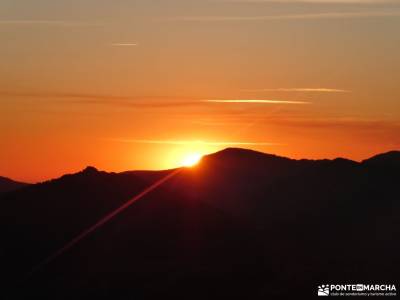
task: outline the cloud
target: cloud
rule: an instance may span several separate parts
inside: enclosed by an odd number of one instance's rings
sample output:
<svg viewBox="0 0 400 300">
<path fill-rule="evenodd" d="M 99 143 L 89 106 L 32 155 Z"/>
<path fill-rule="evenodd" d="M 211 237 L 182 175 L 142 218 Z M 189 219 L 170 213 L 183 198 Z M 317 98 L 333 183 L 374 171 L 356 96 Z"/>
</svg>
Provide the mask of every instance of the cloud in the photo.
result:
<svg viewBox="0 0 400 300">
<path fill-rule="evenodd" d="M 71 103 L 86 105 L 100 105 L 123 106 L 137 108 L 157 108 L 202 105 L 201 101 L 189 100 L 183 100 L 167 97 L 141 97 L 123 96 L 99 94 L 81 93 L 35 92 L 0 91 L 0 97 L 13 97 L 34 98 L 44 100 L 52 100 L 57 99 L 60 101 Z"/>
<path fill-rule="evenodd" d="M 260 99 L 252 100 L 244 100 L 246 99 L 238 100 L 234 100 L 230 99 L 226 100 L 216 99 L 208 99 L 206 100 L 202 100 L 203 102 L 214 103 L 236 103 L 255 104 L 311 104 L 311 102 L 303 101 L 297 101 L 279 100 L 264 100 Z"/>
<path fill-rule="evenodd" d="M 332 93 L 348 93 L 352 91 L 340 89 L 324 88 L 276 88 L 274 89 L 243 89 L 240 91 L 251 92 L 313 92 Z"/>
<path fill-rule="evenodd" d="M 400 121 L 388 119 L 384 117 L 380 118 L 369 118 L 348 116 L 346 117 L 335 117 L 329 116 L 322 118 L 311 115 L 307 116 L 285 115 L 273 115 L 271 116 L 262 116 L 246 117 L 246 119 L 257 120 L 264 124 L 296 128 L 319 129 L 346 129 L 369 130 L 377 131 L 384 130 L 393 130 L 391 129 L 399 130 L 400 126 Z"/>
<path fill-rule="evenodd" d="M 113 99 L 126 100 L 134 98 L 132 97 L 123 96 L 109 95 L 101 94 L 79 93 L 75 93 L 53 92 L 49 92 L 37 91 L 39 92 L 31 91 L 26 92 L 14 91 L 0 91 L 0 96 L 26 97 L 39 98 L 68 98 L 91 99 Z"/>
<path fill-rule="evenodd" d="M 111 46 L 120 47 L 133 47 L 139 45 L 136 43 L 112 43 Z"/>
<path fill-rule="evenodd" d="M 299 127 L 316 128 L 335 128 L 348 129 L 350 128 L 355 129 L 374 130 L 378 131 L 382 130 L 386 130 L 390 128 L 399 128 L 399 123 L 385 120 L 372 119 L 352 118 L 326 118 L 328 119 L 291 120 L 282 120 L 279 122 L 283 125 Z"/>
<path fill-rule="evenodd" d="M 349 12 L 333 12 L 311 13 L 288 14 L 276 15 L 252 16 L 185 16 L 173 18 L 167 20 L 174 21 L 199 22 L 222 22 L 245 21 L 262 21 L 285 20 L 295 20 L 318 19 L 333 19 L 356 18 L 383 17 L 396 17 L 400 16 L 400 10 L 391 10 L 389 11 L 371 11 Z"/>
<path fill-rule="evenodd" d="M 207 99 L 203 100 L 189 99 L 179 99 L 168 97 L 136 97 L 96 94 L 74 93 L 28 92 L 20 92 L 0 91 L 0 96 L 13 97 L 18 97 L 54 99 L 60 99 L 71 103 L 93 105 L 107 105 L 122 106 L 142 108 L 161 108 L 191 106 L 195 106 L 204 105 L 208 103 L 226 103 L 269 104 L 310 104 L 310 102 L 300 101 L 274 100 L 233 100 L 229 99 L 225 100 L 217 99 Z"/>
<path fill-rule="evenodd" d="M 326 4 L 379 4 L 392 3 L 396 3 L 399 1 L 397 0 L 221 0 L 219 2 L 243 3 L 305 3 Z"/>
<path fill-rule="evenodd" d="M 122 139 L 119 138 L 115 139 L 107 139 L 113 141 L 131 143 L 152 144 L 156 144 L 179 145 L 195 145 L 222 146 L 262 146 L 283 145 L 278 143 L 264 142 L 255 142 L 233 141 L 212 141 L 190 140 L 151 140 L 143 139 L 145 140 L 139 139 Z"/>
<path fill-rule="evenodd" d="M 56 26 L 67 27 L 73 27 L 100 26 L 100 24 L 91 23 L 76 21 L 53 20 L 52 20 L 0 20 L 0 25 L 13 25 L 20 26 L 41 25 Z"/>
<path fill-rule="evenodd" d="M 97 100 L 85 99 L 69 101 L 78 104 L 86 104 L 91 105 L 96 104 L 101 105 L 105 105 L 122 106 L 134 108 L 160 108 L 181 107 L 201 105 L 201 102 L 197 101 L 186 101 L 182 100 L 178 101 L 174 101 L 162 99 L 145 99 L 137 98 L 139 99 L 123 100 L 107 100 L 99 99 Z"/>
</svg>

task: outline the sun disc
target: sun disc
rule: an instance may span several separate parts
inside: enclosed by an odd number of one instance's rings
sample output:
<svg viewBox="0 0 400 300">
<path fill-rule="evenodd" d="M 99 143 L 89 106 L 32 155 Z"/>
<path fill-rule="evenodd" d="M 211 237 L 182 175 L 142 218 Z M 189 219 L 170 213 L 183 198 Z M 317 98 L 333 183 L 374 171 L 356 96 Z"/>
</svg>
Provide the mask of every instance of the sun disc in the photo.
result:
<svg viewBox="0 0 400 300">
<path fill-rule="evenodd" d="M 201 154 L 197 153 L 192 153 L 185 156 L 182 161 L 182 165 L 186 167 L 191 167 L 197 164 L 201 160 L 202 156 Z"/>
</svg>

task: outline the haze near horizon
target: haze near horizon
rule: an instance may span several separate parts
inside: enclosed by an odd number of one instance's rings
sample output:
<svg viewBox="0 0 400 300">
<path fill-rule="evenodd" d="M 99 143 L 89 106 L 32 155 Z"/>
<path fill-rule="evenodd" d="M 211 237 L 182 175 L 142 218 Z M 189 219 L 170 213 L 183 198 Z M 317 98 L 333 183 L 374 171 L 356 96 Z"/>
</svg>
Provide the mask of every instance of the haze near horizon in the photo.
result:
<svg viewBox="0 0 400 300">
<path fill-rule="evenodd" d="M 400 3 L 396 1 L 360 0 L 263 0 L 155 1 L 57 1 L 43 0 L 37 1 L 5 0 L 0 2 L 0 37 L 2 41 L 0 69 L 0 175 L 27 182 L 35 182 L 69 173 L 90 165 L 109 171 L 120 171 L 132 169 L 167 169 L 182 165 L 186 158 L 218 151 L 227 147 L 242 147 L 294 158 L 327 158 L 344 157 L 356 160 L 366 159 L 374 154 L 400 148 L 400 88 L 398 84 L 400 40 L 397 30 L 400 26 Z"/>
</svg>

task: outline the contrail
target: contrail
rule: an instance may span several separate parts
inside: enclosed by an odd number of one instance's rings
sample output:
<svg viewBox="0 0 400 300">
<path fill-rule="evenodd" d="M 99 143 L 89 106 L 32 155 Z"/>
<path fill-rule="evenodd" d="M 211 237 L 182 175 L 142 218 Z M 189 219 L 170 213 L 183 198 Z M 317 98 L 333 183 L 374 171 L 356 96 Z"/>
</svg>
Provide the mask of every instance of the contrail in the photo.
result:
<svg viewBox="0 0 400 300">
<path fill-rule="evenodd" d="M 251 142 L 231 141 L 211 142 L 207 141 L 195 140 L 147 140 L 125 139 L 120 139 L 109 139 L 108 140 L 120 142 L 133 143 L 154 144 L 158 144 L 181 145 L 199 145 L 222 146 L 269 146 L 282 145 L 278 143 L 266 142 Z"/>
<path fill-rule="evenodd" d="M 50 263 L 73 247 L 78 243 L 84 239 L 89 235 L 115 217 L 134 203 L 142 198 L 179 173 L 182 169 L 180 168 L 173 171 L 157 181 L 119 207 L 101 219 L 96 223 L 82 232 L 58 250 L 37 265 L 27 274 L 26 278 L 29 278 L 38 271 Z"/>
<path fill-rule="evenodd" d="M 254 100 L 255 99 L 247 100 L 235 100 L 209 99 L 205 99 L 207 100 L 203 100 L 203 102 L 216 103 L 245 103 L 250 104 L 254 103 L 259 104 L 311 104 L 310 102 L 304 101 L 297 101 L 277 100 L 258 100 L 260 99 Z"/>
<path fill-rule="evenodd" d="M 241 91 L 246 92 L 313 92 L 332 93 L 348 93 L 352 91 L 342 89 L 326 88 L 267 88 L 265 89 L 241 89 Z"/>
<path fill-rule="evenodd" d="M 118 47 L 125 47 L 123 46 L 127 47 L 136 46 L 139 44 L 135 43 L 113 43 L 110 45 Z"/>
</svg>

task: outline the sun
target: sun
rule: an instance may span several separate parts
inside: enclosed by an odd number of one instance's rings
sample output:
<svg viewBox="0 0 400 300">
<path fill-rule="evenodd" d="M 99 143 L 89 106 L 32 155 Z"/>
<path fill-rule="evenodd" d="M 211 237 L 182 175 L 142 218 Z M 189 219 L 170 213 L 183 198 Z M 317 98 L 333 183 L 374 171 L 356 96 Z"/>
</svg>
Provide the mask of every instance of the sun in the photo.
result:
<svg viewBox="0 0 400 300">
<path fill-rule="evenodd" d="M 196 166 L 194 165 L 198 164 L 202 157 L 202 155 L 198 153 L 190 153 L 183 157 L 182 162 L 181 161 L 182 166 L 189 167 Z"/>
</svg>

